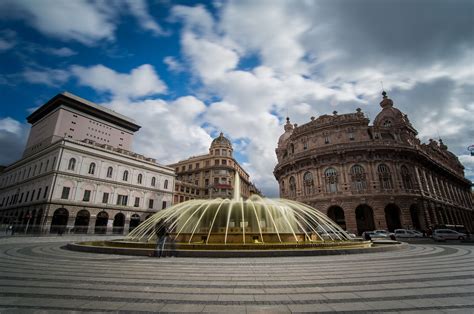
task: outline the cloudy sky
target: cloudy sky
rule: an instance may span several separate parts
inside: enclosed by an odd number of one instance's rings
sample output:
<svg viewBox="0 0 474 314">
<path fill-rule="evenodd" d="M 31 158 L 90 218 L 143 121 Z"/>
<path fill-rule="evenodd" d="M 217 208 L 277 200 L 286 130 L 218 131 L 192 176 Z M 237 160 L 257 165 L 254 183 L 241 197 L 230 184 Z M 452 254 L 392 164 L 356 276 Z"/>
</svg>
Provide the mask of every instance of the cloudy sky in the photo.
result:
<svg viewBox="0 0 474 314">
<path fill-rule="evenodd" d="M 143 127 L 136 136 L 133 150 L 158 159 L 165 164 L 207 151 L 212 138 L 222 131 L 232 140 L 237 158 L 266 195 L 277 195 L 277 185 L 272 173 L 276 160 L 274 150 L 287 113 L 295 124 L 307 123 L 311 117 L 333 112 L 353 112 L 359 106 L 372 120 L 380 109 L 381 81 L 397 107 L 408 115 L 423 141 L 440 137 L 465 165 L 467 177 L 474 179 L 474 157 L 469 156 L 467 146 L 474 144 L 474 29 L 474 1 L 403 0 L 305 1 L 252 0 L 244 1 L 156 1 L 125 0 L 109 1 L 73 0 L 0 0 L 0 164 L 9 164 L 20 157 L 29 129 L 25 117 L 56 94 L 65 90 L 134 118 Z"/>
</svg>

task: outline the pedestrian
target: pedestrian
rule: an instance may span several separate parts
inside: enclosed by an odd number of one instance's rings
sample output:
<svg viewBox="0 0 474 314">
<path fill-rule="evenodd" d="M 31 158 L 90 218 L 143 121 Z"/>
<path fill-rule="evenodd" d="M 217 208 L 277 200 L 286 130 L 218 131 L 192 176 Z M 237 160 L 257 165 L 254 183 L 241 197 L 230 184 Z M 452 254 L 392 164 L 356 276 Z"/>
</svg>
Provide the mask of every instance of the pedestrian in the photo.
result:
<svg viewBox="0 0 474 314">
<path fill-rule="evenodd" d="M 428 228 L 427 235 L 429 237 L 433 236 L 432 235 L 432 228 L 431 226 Z"/>
<path fill-rule="evenodd" d="M 13 235 L 13 227 L 14 226 L 10 225 L 9 226 L 6 230 L 6 234 L 10 233 L 10 235 Z"/>
<path fill-rule="evenodd" d="M 155 257 L 164 257 L 164 249 L 169 233 L 168 227 L 164 220 L 162 219 L 157 223 L 155 227 L 157 240 L 156 244 L 155 253 Z"/>
</svg>

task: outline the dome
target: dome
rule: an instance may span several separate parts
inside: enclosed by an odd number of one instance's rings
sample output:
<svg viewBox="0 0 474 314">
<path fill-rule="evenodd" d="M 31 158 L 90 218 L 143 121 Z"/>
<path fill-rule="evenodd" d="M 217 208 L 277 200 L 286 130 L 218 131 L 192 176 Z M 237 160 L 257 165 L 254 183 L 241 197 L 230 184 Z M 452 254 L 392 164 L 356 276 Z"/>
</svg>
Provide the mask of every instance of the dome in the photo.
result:
<svg viewBox="0 0 474 314">
<path fill-rule="evenodd" d="M 211 144 L 211 147 L 216 146 L 225 146 L 232 147 L 230 140 L 225 137 L 222 132 L 221 132 L 219 136 L 214 139 Z"/>
</svg>

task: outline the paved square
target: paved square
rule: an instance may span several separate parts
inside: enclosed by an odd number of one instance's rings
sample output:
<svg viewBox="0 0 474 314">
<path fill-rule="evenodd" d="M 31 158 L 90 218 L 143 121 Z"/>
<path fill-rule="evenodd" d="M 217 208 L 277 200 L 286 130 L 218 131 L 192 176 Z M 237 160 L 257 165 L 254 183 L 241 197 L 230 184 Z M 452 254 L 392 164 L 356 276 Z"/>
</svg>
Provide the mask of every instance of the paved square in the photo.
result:
<svg viewBox="0 0 474 314">
<path fill-rule="evenodd" d="M 0 313 L 9 312 L 15 313 L 89 311 L 120 313 L 144 312 L 273 313 L 324 312 L 344 311 L 353 313 L 382 312 L 474 313 L 474 246 L 460 243 L 437 244 L 431 243 L 413 244 L 405 251 L 335 256 L 212 259 L 208 258 L 156 258 L 110 255 L 74 252 L 61 248 L 69 241 L 81 241 L 80 237 L 28 237 L 0 238 Z"/>
</svg>

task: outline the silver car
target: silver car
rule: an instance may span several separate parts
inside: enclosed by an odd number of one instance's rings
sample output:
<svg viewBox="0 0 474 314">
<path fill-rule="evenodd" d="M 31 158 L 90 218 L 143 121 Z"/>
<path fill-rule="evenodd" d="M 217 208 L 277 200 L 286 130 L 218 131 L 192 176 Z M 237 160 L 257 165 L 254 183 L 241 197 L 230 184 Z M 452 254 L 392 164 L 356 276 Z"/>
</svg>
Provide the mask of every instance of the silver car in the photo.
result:
<svg viewBox="0 0 474 314">
<path fill-rule="evenodd" d="M 435 241 L 456 240 L 463 240 L 466 238 L 466 234 L 462 233 L 449 229 L 437 229 L 433 231 L 432 237 Z"/>
</svg>

